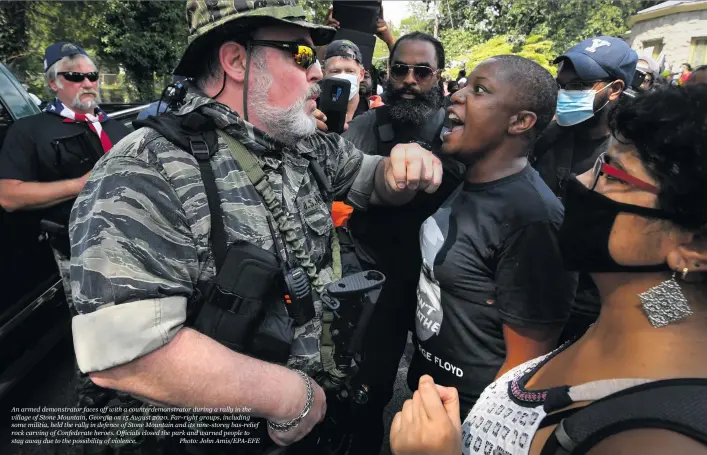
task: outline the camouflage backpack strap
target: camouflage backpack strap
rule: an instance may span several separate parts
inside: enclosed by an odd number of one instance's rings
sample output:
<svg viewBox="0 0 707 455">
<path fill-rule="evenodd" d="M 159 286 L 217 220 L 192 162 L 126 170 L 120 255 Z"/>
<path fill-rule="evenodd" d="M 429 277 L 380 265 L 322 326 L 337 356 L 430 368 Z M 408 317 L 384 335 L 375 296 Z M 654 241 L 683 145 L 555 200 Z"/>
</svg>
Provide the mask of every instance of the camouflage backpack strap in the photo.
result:
<svg viewBox="0 0 707 455">
<path fill-rule="evenodd" d="M 213 120 L 199 112 L 195 111 L 183 116 L 177 116 L 173 113 L 165 113 L 156 117 L 152 116 L 142 120 L 137 120 L 133 122 L 135 128 L 147 127 L 155 130 L 171 143 L 190 154 L 197 160 L 205 189 L 211 218 L 211 240 L 216 270 L 220 270 L 224 262 L 228 246 L 228 240 L 223 221 L 223 213 L 215 177 L 210 160 L 219 148 Z"/>
<path fill-rule="evenodd" d="M 298 235 L 293 221 L 289 220 L 256 157 L 242 144 L 223 131 L 217 130 L 218 135 L 222 138 L 227 145 L 233 157 L 246 174 L 253 185 L 263 199 L 266 207 L 272 215 L 274 224 L 283 236 L 300 265 L 306 272 L 313 288 L 321 295 L 324 290 L 324 284 L 319 277 L 316 267 L 311 258 L 304 248 L 304 238 Z"/>
</svg>

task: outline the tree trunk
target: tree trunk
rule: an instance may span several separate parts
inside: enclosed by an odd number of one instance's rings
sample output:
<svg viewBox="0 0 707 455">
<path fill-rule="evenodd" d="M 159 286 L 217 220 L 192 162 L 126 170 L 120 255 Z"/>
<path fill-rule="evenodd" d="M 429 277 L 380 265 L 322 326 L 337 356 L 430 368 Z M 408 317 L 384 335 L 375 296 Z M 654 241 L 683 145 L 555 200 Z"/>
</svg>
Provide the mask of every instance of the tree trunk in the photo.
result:
<svg viewBox="0 0 707 455">
<path fill-rule="evenodd" d="M 439 36 L 439 17 L 440 13 L 439 6 L 437 2 L 435 2 L 434 11 L 435 16 L 434 19 L 434 25 L 433 36 L 436 38 L 440 37 Z"/>
</svg>

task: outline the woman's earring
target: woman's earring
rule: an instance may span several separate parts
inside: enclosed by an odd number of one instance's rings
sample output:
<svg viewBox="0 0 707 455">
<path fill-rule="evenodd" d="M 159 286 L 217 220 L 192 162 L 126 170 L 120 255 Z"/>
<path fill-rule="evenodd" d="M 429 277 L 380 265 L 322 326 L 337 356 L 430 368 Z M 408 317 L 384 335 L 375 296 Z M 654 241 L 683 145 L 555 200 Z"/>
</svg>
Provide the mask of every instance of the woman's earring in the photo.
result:
<svg viewBox="0 0 707 455">
<path fill-rule="evenodd" d="M 644 311 L 652 325 L 657 328 L 665 326 L 683 319 L 693 314 L 688 302 L 675 278 L 676 274 L 674 271 L 672 278 L 638 295 L 643 307 Z M 689 271 L 685 267 L 682 271 L 682 278 L 685 279 Z"/>
</svg>

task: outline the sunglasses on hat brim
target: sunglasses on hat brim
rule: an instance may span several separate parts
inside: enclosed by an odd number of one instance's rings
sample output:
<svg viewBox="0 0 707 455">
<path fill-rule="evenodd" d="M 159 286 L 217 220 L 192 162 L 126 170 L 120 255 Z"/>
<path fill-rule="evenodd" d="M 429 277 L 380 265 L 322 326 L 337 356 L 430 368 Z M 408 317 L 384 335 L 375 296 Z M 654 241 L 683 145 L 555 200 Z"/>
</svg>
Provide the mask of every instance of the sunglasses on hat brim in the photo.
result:
<svg viewBox="0 0 707 455">
<path fill-rule="evenodd" d="M 72 72 L 58 72 L 57 74 L 61 76 L 68 81 L 73 82 L 81 82 L 87 78 L 90 82 L 94 82 L 98 80 L 99 76 L 99 72 L 85 72 L 87 73 L 80 72 L 76 72 L 70 71 Z"/>
</svg>

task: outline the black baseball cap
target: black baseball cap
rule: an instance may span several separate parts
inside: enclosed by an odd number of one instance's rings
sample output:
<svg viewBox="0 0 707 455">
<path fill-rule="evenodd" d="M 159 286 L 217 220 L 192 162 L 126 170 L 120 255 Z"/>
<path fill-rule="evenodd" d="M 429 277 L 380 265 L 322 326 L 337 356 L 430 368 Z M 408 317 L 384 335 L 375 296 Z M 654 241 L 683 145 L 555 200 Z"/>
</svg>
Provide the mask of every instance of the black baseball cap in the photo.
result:
<svg viewBox="0 0 707 455">
<path fill-rule="evenodd" d="M 73 43 L 62 41 L 53 44 L 46 49 L 44 60 L 44 70 L 45 72 L 55 63 L 65 57 L 78 54 L 88 56 L 88 55 L 82 47 Z"/>
<path fill-rule="evenodd" d="M 349 40 L 335 40 L 328 45 L 326 50 L 325 61 L 332 57 L 342 57 L 356 60 L 359 64 L 363 64 L 363 59 L 360 50 L 356 44 Z"/>
<path fill-rule="evenodd" d="M 554 60 L 554 64 L 569 60 L 580 78 L 584 81 L 590 81 L 610 79 L 622 80 L 627 88 L 631 85 L 635 72 L 638 60 L 638 55 L 626 42 L 619 38 L 604 36 L 587 39 L 576 45 Z"/>
</svg>

